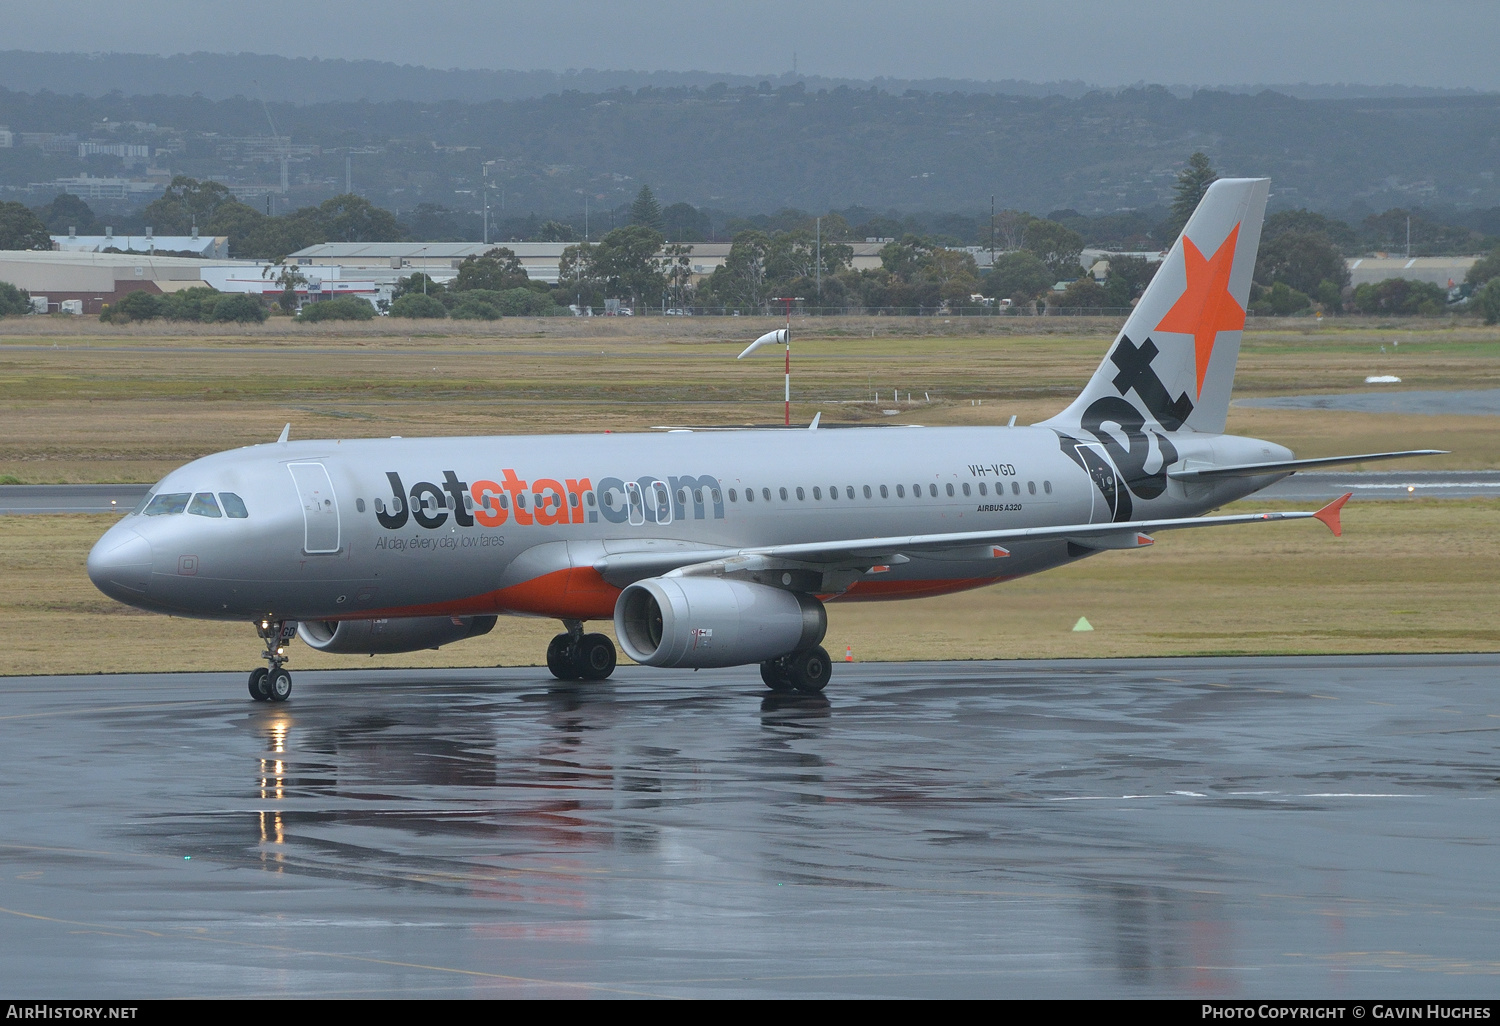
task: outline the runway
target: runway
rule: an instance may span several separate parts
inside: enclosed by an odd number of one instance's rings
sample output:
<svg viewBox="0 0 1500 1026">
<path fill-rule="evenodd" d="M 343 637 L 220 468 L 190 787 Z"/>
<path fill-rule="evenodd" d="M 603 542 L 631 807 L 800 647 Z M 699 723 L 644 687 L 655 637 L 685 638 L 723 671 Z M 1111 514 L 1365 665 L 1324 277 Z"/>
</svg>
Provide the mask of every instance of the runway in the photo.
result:
<svg viewBox="0 0 1500 1026">
<path fill-rule="evenodd" d="M 1 791 L 0 988 L 29 997 L 830 996 L 1492 997 L 1500 980 L 1499 654 L 840 665 L 826 698 L 769 698 L 753 669 L 685 673 L 627 667 L 603 685 L 559 684 L 536 669 L 301 671 L 288 704 L 252 704 L 235 673 L 0 679 L 6 755 Z"/>
</svg>

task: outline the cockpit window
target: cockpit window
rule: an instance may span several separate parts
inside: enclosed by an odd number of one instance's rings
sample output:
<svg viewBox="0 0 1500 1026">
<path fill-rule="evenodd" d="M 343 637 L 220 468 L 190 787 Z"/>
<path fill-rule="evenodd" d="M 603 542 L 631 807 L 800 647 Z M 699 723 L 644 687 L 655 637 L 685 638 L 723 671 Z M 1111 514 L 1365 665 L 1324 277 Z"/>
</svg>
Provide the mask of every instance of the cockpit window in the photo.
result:
<svg viewBox="0 0 1500 1026">
<path fill-rule="evenodd" d="M 155 493 L 149 492 L 142 497 L 131 512 L 134 515 L 142 514 L 148 504 L 154 497 Z"/>
<path fill-rule="evenodd" d="M 220 518 L 222 514 L 216 502 L 212 493 L 196 493 L 188 507 L 187 512 L 191 515 L 195 515 L 213 518 Z"/>
<path fill-rule="evenodd" d="M 191 493 L 160 493 L 154 496 L 142 512 L 147 516 L 173 515 L 183 513 L 192 497 Z"/>
<path fill-rule="evenodd" d="M 229 518 L 240 519 L 248 518 L 248 511 L 242 499 L 237 494 L 230 492 L 219 493 L 219 498 L 223 505 L 224 510 Z"/>
</svg>

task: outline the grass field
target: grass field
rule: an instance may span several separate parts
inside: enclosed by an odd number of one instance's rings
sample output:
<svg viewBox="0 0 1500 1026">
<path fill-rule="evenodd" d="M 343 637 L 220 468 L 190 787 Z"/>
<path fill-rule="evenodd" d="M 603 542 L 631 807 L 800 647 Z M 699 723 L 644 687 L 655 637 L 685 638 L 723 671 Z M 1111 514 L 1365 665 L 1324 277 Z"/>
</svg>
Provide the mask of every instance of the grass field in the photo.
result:
<svg viewBox="0 0 1500 1026">
<path fill-rule="evenodd" d="M 771 355 L 735 362 L 742 345 L 776 323 L 757 319 L 511 320 L 490 324 L 373 323 L 307 327 L 279 322 L 231 333 L 178 326 L 114 326 L 51 318 L 0 321 L 0 478 L 28 483 L 150 481 L 198 455 L 273 438 L 288 420 L 296 437 L 520 433 L 780 422 L 781 362 Z M 1352 505 L 1341 540 L 1312 524 L 1284 524 L 1164 535 L 1144 553 L 1107 553 L 1063 569 L 986 590 L 910 603 L 831 605 L 827 647 L 839 657 L 848 644 L 858 660 L 1289 652 L 1465 651 L 1500 647 L 1500 502 L 1417 502 Z M 794 324 L 794 419 L 854 423 L 991 424 L 1042 419 L 1066 405 L 1095 367 L 1119 322 L 1100 320 L 852 318 Z M 96 593 L 83 571 L 85 555 L 109 517 L 0 517 L 0 607 L 12 637 L 7 674 L 177 669 L 249 669 L 259 648 L 248 625 L 206 624 L 134 612 Z M 1365 375 L 1397 374 L 1407 388 L 1500 388 L 1500 330 L 1462 321 L 1295 321 L 1250 325 L 1235 387 L 1237 397 L 1369 390 Z M 1402 464 L 1432 469 L 1500 467 L 1500 418 L 1399 416 L 1234 408 L 1228 430 L 1289 444 L 1302 457 L 1414 446 L 1453 449 L 1451 455 Z M 511 618 L 486 637 L 443 650 L 377 660 L 323 656 L 296 645 L 294 666 L 537 664 L 555 623 Z M 1070 630 L 1080 615 L 1095 625 L 1090 634 Z"/>
</svg>

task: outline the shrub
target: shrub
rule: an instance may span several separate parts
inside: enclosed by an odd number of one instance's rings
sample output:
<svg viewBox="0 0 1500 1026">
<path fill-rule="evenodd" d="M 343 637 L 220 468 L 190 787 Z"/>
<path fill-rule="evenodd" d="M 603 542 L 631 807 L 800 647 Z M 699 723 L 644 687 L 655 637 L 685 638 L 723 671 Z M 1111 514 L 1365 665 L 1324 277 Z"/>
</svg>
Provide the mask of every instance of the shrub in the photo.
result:
<svg viewBox="0 0 1500 1026">
<path fill-rule="evenodd" d="M 390 307 L 390 315 L 396 317 L 427 319 L 446 318 L 449 314 L 442 302 L 434 296 L 418 293 L 407 293 L 396 299 Z"/>
<path fill-rule="evenodd" d="M 31 312 L 30 296 L 27 292 L 7 282 L 0 282 L 0 316 L 25 314 Z"/>
<path fill-rule="evenodd" d="M 127 294 L 109 308 L 110 320 L 116 323 L 123 323 L 153 319 L 161 315 L 161 296 L 145 291 L 134 291 Z"/>
<path fill-rule="evenodd" d="M 484 300 L 473 297 L 467 297 L 458 301 L 450 312 L 450 316 L 455 319 L 474 320 L 496 320 L 501 318 L 502 314 L 497 306 Z"/>
<path fill-rule="evenodd" d="M 1359 312 L 1367 314 L 1432 314 L 1441 313 L 1446 305 L 1447 291 L 1441 287 L 1431 283 L 1399 278 L 1390 278 L 1377 283 L 1366 283 L 1355 287 L 1352 303 Z"/>
<path fill-rule="evenodd" d="M 165 294 L 160 299 L 158 305 L 159 314 L 166 319 L 176 321 L 198 322 L 210 320 L 215 305 L 220 297 L 220 293 L 209 287 L 194 287 L 177 292 Z"/>
<path fill-rule="evenodd" d="M 354 296 L 345 296 L 306 305 L 296 319 L 300 322 L 314 322 L 332 320 L 371 320 L 375 315 L 375 309 L 367 302 Z"/>
<path fill-rule="evenodd" d="M 211 305 L 211 315 L 206 302 L 203 320 L 210 320 L 214 322 L 262 323 L 268 318 L 268 312 L 264 304 L 256 297 L 241 293 L 222 295 Z"/>
</svg>

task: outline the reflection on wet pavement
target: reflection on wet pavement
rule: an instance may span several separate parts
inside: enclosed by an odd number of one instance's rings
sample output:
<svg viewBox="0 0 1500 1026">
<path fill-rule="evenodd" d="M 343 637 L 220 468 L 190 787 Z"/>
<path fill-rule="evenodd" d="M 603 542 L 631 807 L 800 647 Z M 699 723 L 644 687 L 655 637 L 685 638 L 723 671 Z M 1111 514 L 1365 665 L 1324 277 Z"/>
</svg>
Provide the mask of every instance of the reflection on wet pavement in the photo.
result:
<svg viewBox="0 0 1500 1026">
<path fill-rule="evenodd" d="M 1495 875 L 1499 656 L 865 664 L 845 667 L 825 696 L 767 695 L 753 669 L 679 674 L 630 667 L 605 684 L 561 684 L 528 670 L 303 672 L 287 705 L 250 705 L 227 674 L 4 679 L 7 758 L 0 784 L 3 842 L 0 984 L 31 995 L 886 995 L 1231 996 L 1250 994 L 1425 996 L 1493 993 L 1500 962 L 1500 904 Z"/>
</svg>

